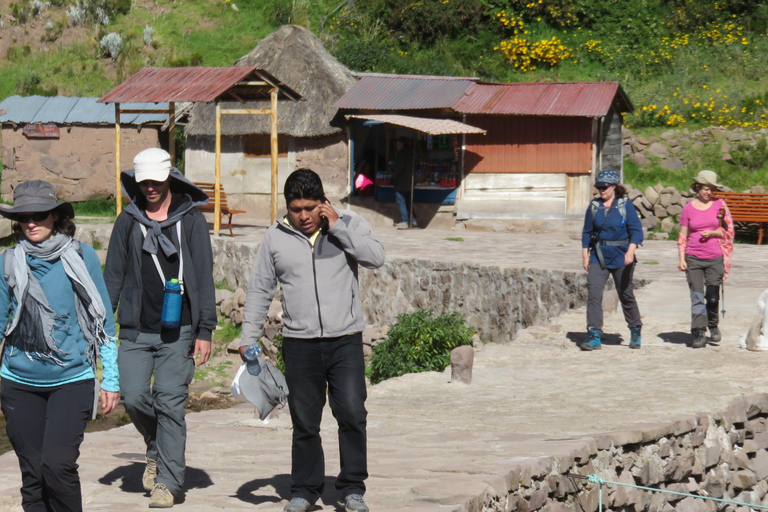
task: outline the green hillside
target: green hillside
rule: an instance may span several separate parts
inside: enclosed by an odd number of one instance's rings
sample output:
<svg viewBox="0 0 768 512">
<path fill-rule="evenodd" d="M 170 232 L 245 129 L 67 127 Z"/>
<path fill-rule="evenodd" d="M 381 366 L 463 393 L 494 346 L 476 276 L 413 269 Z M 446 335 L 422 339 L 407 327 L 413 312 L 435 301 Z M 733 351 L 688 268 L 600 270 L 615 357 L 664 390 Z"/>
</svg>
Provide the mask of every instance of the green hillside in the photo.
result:
<svg viewBox="0 0 768 512">
<path fill-rule="evenodd" d="M 768 128 L 768 81 L 765 70 L 768 53 L 768 6 L 755 0 L 239 0 L 19 0 L 0 7 L 0 56 L 0 97 L 16 94 L 101 95 L 144 66 L 230 65 L 276 28 L 288 22 L 308 26 L 335 56 L 354 71 L 475 76 L 491 81 L 536 81 L 619 80 L 637 109 L 626 118 L 628 127 L 642 131 L 674 127 L 694 130 L 708 126 Z"/>
</svg>

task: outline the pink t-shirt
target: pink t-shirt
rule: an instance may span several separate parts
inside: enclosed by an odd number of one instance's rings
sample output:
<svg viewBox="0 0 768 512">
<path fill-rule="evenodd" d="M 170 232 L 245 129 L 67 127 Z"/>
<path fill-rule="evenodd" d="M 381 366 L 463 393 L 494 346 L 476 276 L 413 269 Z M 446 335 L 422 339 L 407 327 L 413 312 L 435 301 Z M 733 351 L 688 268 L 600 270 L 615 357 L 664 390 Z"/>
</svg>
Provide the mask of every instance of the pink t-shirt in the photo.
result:
<svg viewBox="0 0 768 512">
<path fill-rule="evenodd" d="M 713 237 L 706 239 L 701 236 L 701 231 L 714 230 L 720 228 L 718 214 L 722 203 L 719 199 L 711 202 L 710 206 L 705 210 L 696 209 L 691 202 L 685 205 L 680 216 L 680 225 L 689 227 L 688 243 L 686 253 L 701 259 L 714 259 L 724 255 L 723 254 L 719 239 Z"/>
</svg>

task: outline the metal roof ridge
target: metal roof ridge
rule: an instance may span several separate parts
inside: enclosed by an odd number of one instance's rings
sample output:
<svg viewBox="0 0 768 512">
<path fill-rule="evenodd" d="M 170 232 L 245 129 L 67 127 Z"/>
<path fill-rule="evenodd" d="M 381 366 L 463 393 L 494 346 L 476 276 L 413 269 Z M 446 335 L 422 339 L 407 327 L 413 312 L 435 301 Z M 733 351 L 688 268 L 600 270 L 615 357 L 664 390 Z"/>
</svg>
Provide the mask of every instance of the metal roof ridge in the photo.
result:
<svg viewBox="0 0 768 512">
<path fill-rule="evenodd" d="M 481 79 L 478 77 L 460 77 L 452 76 L 430 75 L 418 75 L 396 74 L 369 72 L 359 72 L 355 74 L 361 77 L 392 78 L 412 79 L 429 80 L 463 81 L 472 81 L 476 82 Z"/>
<path fill-rule="evenodd" d="M 612 84 L 619 85 L 619 81 L 584 81 L 562 82 L 507 82 L 501 83 L 477 81 L 475 85 L 488 86 L 540 86 L 563 85 L 584 85 L 607 84 Z"/>
</svg>

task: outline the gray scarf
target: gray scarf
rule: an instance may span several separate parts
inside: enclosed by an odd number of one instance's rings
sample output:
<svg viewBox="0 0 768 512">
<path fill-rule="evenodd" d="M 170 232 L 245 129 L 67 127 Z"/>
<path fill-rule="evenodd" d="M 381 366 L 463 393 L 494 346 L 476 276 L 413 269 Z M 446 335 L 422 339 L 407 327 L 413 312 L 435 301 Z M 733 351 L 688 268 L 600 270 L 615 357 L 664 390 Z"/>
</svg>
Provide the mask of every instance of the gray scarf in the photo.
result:
<svg viewBox="0 0 768 512">
<path fill-rule="evenodd" d="M 60 259 L 77 297 L 76 308 L 79 326 L 88 344 L 86 354 L 88 362 L 95 368 L 100 346 L 110 340 L 104 329 L 106 310 L 99 292 L 89 274 L 82 257 L 78 252 L 76 242 L 70 237 L 63 234 L 57 234 L 47 240 L 36 244 L 29 241 L 22 235 L 18 245 L 13 250 L 13 257 L 8 281 L 17 304 L 12 320 L 5 333 L 13 345 L 23 349 L 30 359 L 32 353 L 51 360 L 60 366 L 65 364 L 55 355 L 65 353 L 58 347 L 54 336 L 55 316 L 39 283 L 31 272 L 26 259 L 27 255 L 45 261 L 53 261 Z"/>
<path fill-rule="evenodd" d="M 165 221 L 160 222 L 147 218 L 133 200 L 125 208 L 126 212 L 147 228 L 147 233 L 141 248 L 150 254 L 157 254 L 159 245 L 166 257 L 170 257 L 176 254 L 177 250 L 173 243 L 162 231 L 163 228 L 174 225 L 190 210 L 194 208 L 194 204 L 189 195 L 185 195 L 187 200 L 175 211 L 168 211 L 168 217 Z"/>
</svg>

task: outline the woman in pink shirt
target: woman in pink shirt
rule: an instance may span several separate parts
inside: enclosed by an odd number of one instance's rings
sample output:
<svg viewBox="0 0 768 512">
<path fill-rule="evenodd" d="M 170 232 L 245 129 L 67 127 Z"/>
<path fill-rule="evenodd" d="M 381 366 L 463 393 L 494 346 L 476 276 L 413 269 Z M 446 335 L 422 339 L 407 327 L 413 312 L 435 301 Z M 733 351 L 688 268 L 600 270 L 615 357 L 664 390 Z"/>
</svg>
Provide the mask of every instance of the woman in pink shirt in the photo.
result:
<svg viewBox="0 0 768 512">
<path fill-rule="evenodd" d="M 730 212 L 723 200 L 714 198 L 714 194 L 721 186 L 716 182 L 717 176 L 713 171 L 703 170 L 693 179 L 695 183 L 691 187 L 697 196 L 683 208 L 680 218 L 680 231 L 678 239 L 679 257 L 679 270 L 686 272 L 691 298 L 691 332 L 693 336 L 691 348 L 704 348 L 707 343 L 705 336 L 708 327 L 712 342 L 718 342 L 722 339 L 718 327 L 718 313 L 720 285 L 728 275 L 733 247 L 734 228 Z"/>
</svg>

